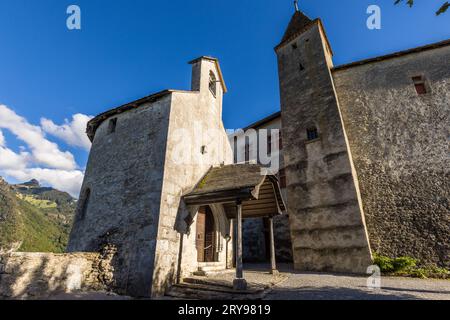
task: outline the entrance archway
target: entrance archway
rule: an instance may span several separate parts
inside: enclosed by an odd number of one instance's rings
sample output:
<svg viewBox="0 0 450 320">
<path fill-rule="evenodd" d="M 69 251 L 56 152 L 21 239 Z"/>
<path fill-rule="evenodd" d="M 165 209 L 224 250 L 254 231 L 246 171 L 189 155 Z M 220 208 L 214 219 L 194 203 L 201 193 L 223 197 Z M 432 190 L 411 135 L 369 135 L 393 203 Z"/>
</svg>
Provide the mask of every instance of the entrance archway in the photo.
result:
<svg viewBox="0 0 450 320">
<path fill-rule="evenodd" d="M 248 287 L 243 275 L 242 244 L 242 220 L 252 218 L 269 218 L 271 270 L 272 275 L 278 273 L 276 266 L 274 236 L 273 217 L 286 213 L 286 208 L 277 179 L 268 169 L 258 165 L 246 164 L 224 165 L 218 167 L 212 167 L 192 191 L 182 197 L 187 206 L 202 206 L 218 204 L 222 206 L 227 218 L 236 220 L 235 252 L 236 270 L 236 276 L 232 286 L 236 290 L 243 290 Z M 198 233 L 198 248 L 202 247 L 202 235 Z M 200 250 L 199 262 L 206 259 Z M 202 228 L 200 220 L 198 231 L 207 229 Z M 203 225 L 206 225 L 206 211 Z M 233 230 L 235 225 L 233 221 Z"/>
<path fill-rule="evenodd" d="M 198 262 L 218 262 L 218 256 L 216 248 L 217 242 L 217 228 L 215 219 L 212 211 L 209 206 L 203 206 L 199 208 L 197 219 L 196 232 L 196 240 L 197 254 Z"/>
</svg>

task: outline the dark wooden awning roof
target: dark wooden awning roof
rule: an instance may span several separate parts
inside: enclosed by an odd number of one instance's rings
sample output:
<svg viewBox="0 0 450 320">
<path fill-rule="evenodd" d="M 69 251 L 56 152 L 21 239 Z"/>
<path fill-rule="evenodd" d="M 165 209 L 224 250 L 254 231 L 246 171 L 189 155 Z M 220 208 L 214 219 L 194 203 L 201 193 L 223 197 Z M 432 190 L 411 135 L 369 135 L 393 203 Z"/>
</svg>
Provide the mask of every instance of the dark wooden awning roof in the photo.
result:
<svg viewBox="0 0 450 320">
<path fill-rule="evenodd" d="M 236 202 L 242 200 L 243 218 L 248 218 L 267 217 L 277 215 L 284 213 L 286 209 L 276 176 L 272 174 L 265 168 L 259 165 L 251 164 L 236 164 L 211 168 L 194 189 L 183 197 L 186 205 L 205 205 L 217 203 L 223 204 L 226 213 L 229 218 L 233 218 L 236 214 L 237 210 Z"/>
</svg>

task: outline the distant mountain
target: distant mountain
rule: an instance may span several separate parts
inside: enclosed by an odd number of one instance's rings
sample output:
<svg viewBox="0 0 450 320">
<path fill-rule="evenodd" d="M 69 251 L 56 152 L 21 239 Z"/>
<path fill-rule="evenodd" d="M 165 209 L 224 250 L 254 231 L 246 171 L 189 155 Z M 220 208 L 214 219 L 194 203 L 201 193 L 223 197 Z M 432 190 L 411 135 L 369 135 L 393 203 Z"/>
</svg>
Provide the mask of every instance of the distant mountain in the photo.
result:
<svg viewBox="0 0 450 320">
<path fill-rule="evenodd" d="M 67 193 L 51 188 L 45 187 L 41 187 L 38 181 L 34 179 L 28 182 L 11 186 L 0 177 L 0 249 L 8 250 L 12 248 L 16 248 L 20 251 L 33 252 L 64 252 L 72 224 L 77 201 Z"/>
</svg>

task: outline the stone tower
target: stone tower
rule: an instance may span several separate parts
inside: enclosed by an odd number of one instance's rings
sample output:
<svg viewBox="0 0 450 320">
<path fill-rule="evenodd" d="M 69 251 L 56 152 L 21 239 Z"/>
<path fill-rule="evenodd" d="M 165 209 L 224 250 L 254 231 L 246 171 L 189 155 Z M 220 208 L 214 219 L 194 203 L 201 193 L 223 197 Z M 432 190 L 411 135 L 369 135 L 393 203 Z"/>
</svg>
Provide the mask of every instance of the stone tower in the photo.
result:
<svg viewBox="0 0 450 320">
<path fill-rule="evenodd" d="M 332 51 L 320 19 L 311 20 L 300 11 L 296 11 L 292 18 L 280 44 L 275 48 L 278 58 L 283 136 L 283 143 L 287 180 L 287 198 L 295 268 L 303 270 L 365 273 L 372 260 L 356 176 L 333 82 L 331 71 L 333 67 Z"/>
<path fill-rule="evenodd" d="M 100 114 L 88 123 L 88 135 L 93 143 L 90 153 L 75 220 L 68 246 L 68 252 L 86 252 L 97 251 L 105 247 L 114 247 L 117 253 L 114 259 L 114 285 L 120 293 L 144 297 L 161 295 L 170 284 L 174 282 L 179 270 L 178 261 L 183 251 L 183 271 L 187 273 L 195 271 L 196 254 L 188 252 L 188 245 L 195 243 L 194 235 L 186 234 L 186 218 L 190 213 L 182 201 L 182 195 L 191 189 L 212 166 L 232 163 L 232 152 L 222 121 L 222 97 L 226 90 L 218 60 L 211 57 L 201 57 L 192 61 L 192 87 L 191 91 L 165 90 Z M 186 238 L 183 245 L 182 236 Z"/>
</svg>

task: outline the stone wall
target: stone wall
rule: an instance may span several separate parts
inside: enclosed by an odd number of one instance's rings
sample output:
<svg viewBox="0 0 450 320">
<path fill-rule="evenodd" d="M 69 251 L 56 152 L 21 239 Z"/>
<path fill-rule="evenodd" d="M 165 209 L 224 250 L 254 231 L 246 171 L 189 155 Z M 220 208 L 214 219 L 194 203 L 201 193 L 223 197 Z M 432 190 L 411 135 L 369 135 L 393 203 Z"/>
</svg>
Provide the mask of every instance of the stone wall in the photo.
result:
<svg viewBox="0 0 450 320">
<path fill-rule="evenodd" d="M 243 259 L 244 263 L 255 262 L 263 262 L 270 261 L 267 254 L 266 249 L 265 231 L 264 220 L 261 218 L 254 219 L 245 219 L 242 226 L 243 230 Z"/>
<path fill-rule="evenodd" d="M 162 193 L 154 272 L 153 277 L 153 296 L 161 295 L 178 278 L 186 276 L 198 270 L 196 243 L 196 218 L 198 208 L 187 208 L 182 200 L 182 196 L 192 190 L 212 166 L 232 163 L 232 151 L 222 121 L 222 103 L 223 89 L 221 85 L 217 84 L 217 91 L 215 97 L 209 89 L 209 76 L 211 71 L 219 78 L 216 62 L 206 59 L 201 59 L 193 64 L 192 92 L 174 92 L 173 96 L 170 117 L 166 156 L 164 168 L 164 181 Z M 218 242 L 216 247 L 219 258 L 219 264 L 226 268 L 226 237 L 229 233 L 230 223 L 226 217 L 221 205 L 211 207 L 219 229 L 217 234 Z M 190 222 L 189 226 L 186 221 Z"/>
<path fill-rule="evenodd" d="M 245 219 L 243 222 L 243 258 L 244 262 L 270 262 L 269 231 L 268 227 L 263 218 L 257 218 L 255 219 Z M 292 249 L 289 226 L 289 217 L 286 215 L 274 216 L 274 235 L 276 259 L 277 262 L 292 262 Z"/>
<path fill-rule="evenodd" d="M 275 248 L 276 258 L 277 262 L 291 263 L 293 262 L 292 245 L 290 230 L 289 219 L 289 214 L 278 216 L 274 216 L 274 234 Z"/>
<path fill-rule="evenodd" d="M 155 250 L 159 219 L 169 118 L 172 95 L 167 95 L 156 102 L 143 104 L 131 110 L 112 117 L 117 119 L 116 132 L 108 133 L 109 119 L 105 120 L 97 130 L 90 153 L 80 197 L 80 202 L 68 246 L 68 252 L 96 252 L 106 244 L 116 245 L 118 251 L 116 280 L 122 294 L 134 296 L 149 296 L 151 292 Z M 90 188 L 90 197 L 84 217 L 81 212 L 83 193 Z"/>
<path fill-rule="evenodd" d="M 375 252 L 393 257 L 408 255 L 419 259 L 424 263 L 437 263 L 442 266 L 450 267 L 450 159 L 449 155 L 450 93 L 450 46 L 407 55 L 374 63 L 334 71 L 333 76 L 359 182 L 371 245 Z M 417 95 L 412 79 L 415 76 L 425 76 L 428 93 L 424 95 Z"/>
<path fill-rule="evenodd" d="M 0 299 L 46 299 L 53 295 L 57 294 L 91 290 L 100 291 L 114 289 L 114 268 L 111 266 L 109 258 L 113 256 L 93 253 L 55 254 L 47 253 L 12 253 L 8 254 L 0 254 Z"/>
<path fill-rule="evenodd" d="M 219 79 L 218 65 L 213 59 L 206 58 L 193 61 L 192 91 L 181 91 L 171 90 L 152 103 L 144 103 L 105 119 L 96 131 L 81 192 L 79 207 L 68 245 L 68 251 L 95 251 L 107 244 L 114 245 L 117 249 L 115 278 L 119 292 L 127 295 L 147 297 L 160 295 L 181 276 L 197 269 L 198 265 L 196 260 L 195 235 L 186 221 L 195 223 L 196 212 L 192 212 L 183 204 L 182 195 L 191 190 L 211 166 L 232 163 L 232 153 L 223 125 L 221 116 L 223 87 L 218 85 L 214 96 L 209 87 L 210 71 Z M 229 220 L 221 223 L 221 241 L 225 238 L 229 225 Z M 224 269 L 226 261 L 222 243 L 218 246 Z M 117 122 L 114 132 L 110 132 L 110 122 L 115 118 Z M 89 202 L 84 201 L 86 190 L 90 190 Z"/>
<path fill-rule="evenodd" d="M 279 72 L 282 119 L 283 152 L 287 178 L 287 201 L 293 247 L 294 264 L 296 269 L 305 270 L 366 273 L 368 266 L 372 264 L 371 254 L 357 187 L 357 177 L 353 167 L 349 150 L 330 71 L 331 65 L 331 52 L 320 24 L 317 19 L 309 25 L 297 38 L 277 48 Z M 316 127 L 319 138 L 311 140 L 307 138 L 307 130 Z"/>
</svg>

